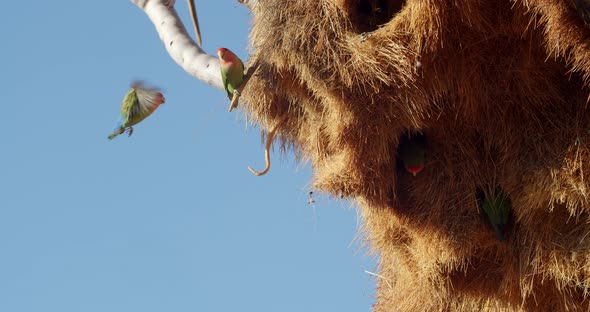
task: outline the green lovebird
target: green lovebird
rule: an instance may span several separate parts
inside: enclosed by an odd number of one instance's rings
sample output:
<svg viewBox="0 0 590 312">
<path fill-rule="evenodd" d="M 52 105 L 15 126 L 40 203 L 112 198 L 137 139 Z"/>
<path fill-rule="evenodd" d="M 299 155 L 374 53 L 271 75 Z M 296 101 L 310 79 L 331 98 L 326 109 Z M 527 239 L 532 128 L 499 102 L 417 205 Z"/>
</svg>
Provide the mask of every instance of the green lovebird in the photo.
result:
<svg viewBox="0 0 590 312">
<path fill-rule="evenodd" d="M 402 162 L 405 169 L 414 176 L 415 176 L 424 169 L 425 155 L 426 146 L 425 139 L 424 135 L 417 135 L 413 136 L 409 136 L 402 138 L 398 148 L 398 155 Z"/>
<path fill-rule="evenodd" d="M 231 101 L 233 95 L 241 85 L 244 77 L 244 66 L 242 61 L 231 51 L 225 48 L 220 48 L 216 51 L 220 61 L 221 75 L 223 84 L 226 91 Z M 238 106 L 238 100 L 230 109 L 230 110 Z"/>
<path fill-rule="evenodd" d="M 491 193 L 485 194 L 480 203 L 481 204 L 481 208 L 486 214 L 496 233 L 498 239 L 502 241 L 505 240 L 505 234 L 506 226 L 509 220 L 511 209 L 511 201 L 508 194 L 498 187 Z"/>
<path fill-rule="evenodd" d="M 161 93 L 154 89 L 144 88 L 141 87 L 141 83 L 137 82 L 132 84 L 131 89 L 124 97 L 121 108 L 121 118 L 114 132 L 107 138 L 111 140 L 127 130 L 130 137 L 134 131 L 132 126 L 142 121 L 154 112 L 159 106 L 165 102 L 165 98 Z"/>
</svg>

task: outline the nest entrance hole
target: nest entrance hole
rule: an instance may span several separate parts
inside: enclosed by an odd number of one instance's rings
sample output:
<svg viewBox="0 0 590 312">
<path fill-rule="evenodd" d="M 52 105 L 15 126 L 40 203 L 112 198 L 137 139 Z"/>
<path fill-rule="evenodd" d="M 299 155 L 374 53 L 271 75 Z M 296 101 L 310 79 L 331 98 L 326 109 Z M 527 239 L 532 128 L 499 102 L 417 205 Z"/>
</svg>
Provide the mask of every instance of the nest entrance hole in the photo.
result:
<svg viewBox="0 0 590 312">
<path fill-rule="evenodd" d="M 359 33 L 367 32 L 371 32 L 377 29 L 382 25 L 390 21 L 402 9 L 406 2 L 405 0 L 355 0 L 349 9 L 349 14 L 353 24 Z"/>
</svg>

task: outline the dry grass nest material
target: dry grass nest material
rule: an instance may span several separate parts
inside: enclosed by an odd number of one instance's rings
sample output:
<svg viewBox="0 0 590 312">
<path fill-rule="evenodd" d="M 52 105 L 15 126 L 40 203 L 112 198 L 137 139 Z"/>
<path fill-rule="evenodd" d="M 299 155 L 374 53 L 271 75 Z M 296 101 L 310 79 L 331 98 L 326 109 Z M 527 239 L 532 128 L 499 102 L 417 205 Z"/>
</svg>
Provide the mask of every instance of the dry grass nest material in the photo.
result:
<svg viewBox="0 0 590 312">
<path fill-rule="evenodd" d="M 344 0 L 258 0 L 251 33 L 252 59 L 259 60 L 259 68 L 244 90 L 242 97 L 251 120 L 269 129 L 286 115 L 286 121 L 278 132 L 284 146 L 291 146 L 303 160 L 309 160 L 315 172 L 314 187 L 335 195 L 355 198 L 362 212 L 367 240 L 381 259 L 375 311 L 480 310 L 588 310 L 590 283 L 590 233 L 587 172 L 590 154 L 590 121 L 587 103 L 590 74 L 589 29 L 568 0 L 457 1 L 453 0 L 378 1 Z M 514 212 L 505 241 L 499 242 L 477 206 L 476 189 L 496 184 L 510 194 Z M 426 167 L 415 178 L 397 167 L 397 147 L 401 136 L 420 132 L 427 138 Z"/>
</svg>

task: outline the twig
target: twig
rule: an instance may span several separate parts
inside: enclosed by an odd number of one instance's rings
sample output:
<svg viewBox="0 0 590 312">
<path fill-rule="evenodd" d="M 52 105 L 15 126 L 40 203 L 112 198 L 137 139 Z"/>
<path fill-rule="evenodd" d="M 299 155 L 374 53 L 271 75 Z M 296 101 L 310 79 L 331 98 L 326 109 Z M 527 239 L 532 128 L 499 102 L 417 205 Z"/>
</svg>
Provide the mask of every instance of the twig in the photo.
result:
<svg viewBox="0 0 590 312">
<path fill-rule="evenodd" d="M 383 279 L 391 290 L 392 289 L 394 288 L 392 286 L 386 278 L 381 275 L 365 270 L 364 272 L 370 275 Z"/>
<path fill-rule="evenodd" d="M 187 0 L 189 9 L 193 23 L 196 38 L 197 44 L 198 42 L 199 47 L 202 47 L 202 42 L 199 24 L 195 5 L 194 0 Z"/>
<path fill-rule="evenodd" d="M 274 139 L 276 132 L 279 128 L 285 121 L 286 120 L 288 115 L 286 113 L 282 118 L 269 133 L 267 139 L 265 149 L 265 163 L 266 165 L 263 171 L 258 172 L 253 169 L 249 166 L 248 167 L 248 168 L 253 174 L 257 176 L 261 176 L 265 174 L 269 171 L 271 163 L 270 160 L 270 148 Z"/>
<path fill-rule="evenodd" d="M 256 60 L 253 65 L 249 67 L 246 73 L 240 86 L 238 87 L 237 92 L 234 92 L 228 111 L 231 112 L 236 105 L 237 107 L 236 103 L 238 100 L 240 96 L 242 91 L 249 80 L 253 75 L 259 65 L 258 60 Z"/>
</svg>

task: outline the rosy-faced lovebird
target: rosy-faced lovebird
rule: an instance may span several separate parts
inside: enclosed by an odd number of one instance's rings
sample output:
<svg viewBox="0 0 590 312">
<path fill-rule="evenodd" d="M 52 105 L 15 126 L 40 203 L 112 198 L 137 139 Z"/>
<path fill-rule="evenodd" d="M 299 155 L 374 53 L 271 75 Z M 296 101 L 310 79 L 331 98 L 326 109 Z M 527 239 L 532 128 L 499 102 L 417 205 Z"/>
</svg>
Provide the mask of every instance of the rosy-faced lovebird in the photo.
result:
<svg viewBox="0 0 590 312">
<path fill-rule="evenodd" d="M 498 187 L 493 192 L 489 192 L 483 196 L 483 198 L 480 203 L 482 209 L 486 214 L 490 222 L 496 233 L 498 239 L 501 241 L 505 240 L 505 231 L 509 220 L 511 209 L 511 201 L 509 195 L 500 188 Z"/>
<path fill-rule="evenodd" d="M 415 176 L 424 169 L 425 157 L 425 152 L 426 148 L 425 137 L 422 135 L 416 135 L 412 136 L 403 136 L 398 148 L 398 155 L 401 160 L 406 171 L 410 173 Z"/>
<path fill-rule="evenodd" d="M 231 51 L 225 48 L 220 48 L 216 51 L 220 61 L 221 75 L 223 84 L 229 98 L 231 99 L 242 83 L 244 76 L 244 66 L 241 60 Z M 238 101 L 230 108 L 230 110 L 237 107 Z"/>
<path fill-rule="evenodd" d="M 112 134 L 107 137 L 111 140 L 127 130 L 130 137 L 134 131 L 132 126 L 142 121 L 154 112 L 159 106 L 165 102 L 165 99 L 163 95 L 155 89 L 143 88 L 139 82 L 132 83 L 131 89 L 124 97 L 121 108 L 121 119 L 116 129 Z"/>
</svg>

